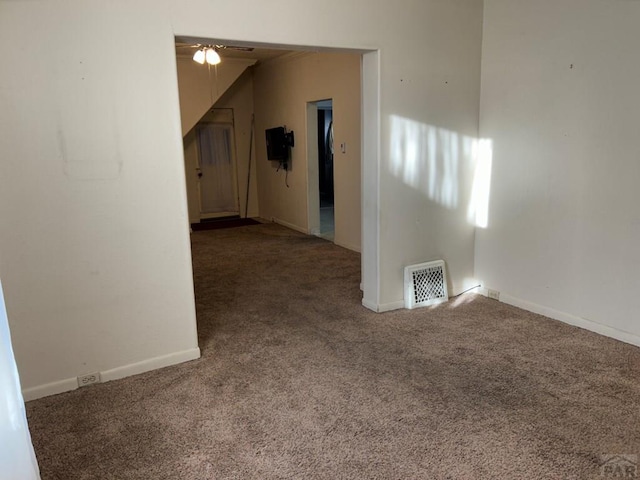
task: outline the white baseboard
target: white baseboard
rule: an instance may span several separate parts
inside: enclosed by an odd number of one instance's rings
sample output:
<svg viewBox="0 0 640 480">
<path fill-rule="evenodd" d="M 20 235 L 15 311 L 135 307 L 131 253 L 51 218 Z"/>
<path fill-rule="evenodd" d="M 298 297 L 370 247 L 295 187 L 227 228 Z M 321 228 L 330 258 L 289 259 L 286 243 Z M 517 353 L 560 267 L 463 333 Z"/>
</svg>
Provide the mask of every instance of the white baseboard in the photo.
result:
<svg viewBox="0 0 640 480">
<path fill-rule="evenodd" d="M 608 337 L 640 347 L 640 336 L 611 327 L 545 306 L 500 293 L 500 301 L 507 304 L 541 315 Z M 487 288 L 482 288 L 479 292 L 486 296 L 487 292 Z"/>
<path fill-rule="evenodd" d="M 382 313 L 383 312 L 391 311 L 395 310 L 402 309 L 405 307 L 404 300 L 401 300 L 397 301 L 378 305 L 378 312 Z"/>
<path fill-rule="evenodd" d="M 362 301 L 362 305 L 367 308 L 375 312 L 380 313 L 391 311 L 404 308 L 404 301 L 399 301 L 383 304 L 376 304 L 363 299 Z"/>
<path fill-rule="evenodd" d="M 139 362 L 119 367 L 101 372 L 101 376 L 102 382 L 105 382 L 143 373 L 149 371 L 201 358 L 200 348 L 196 348 L 149 359 Z"/>
<path fill-rule="evenodd" d="M 475 293 L 488 297 L 488 288 L 483 286 L 480 286 L 476 288 L 474 293 Z"/>
<path fill-rule="evenodd" d="M 73 390 L 78 388 L 77 378 L 74 377 L 33 387 L 22 390 L 24 401 L 28 401 Z"/>
<path fill-rule="evenodd" d="M 307 235 L 316 236 L 322 238 L 319 231 L 316 232 L 314 229 L 310 230 L 293 224 L 277 218 L 273 217 L 272 216 L 271 221 L 275 223 Z M 360 246 L 352 245 L 346 243 L 338 242 L 334 241 L 333 243 L 338 246 L 360 253 L 361 251 Z"/>
<path fill-rule="evenodd" d="M 298 226 L 288 222 L 272 217 L 272 222 L 273 222 L 288 228 L 299 232 L 304 234 L 308 234 L 307 229 Z"/>
<path fill-rule="evenodd" d="M 362 305 L 366 308 L 375 312 L 378 312 L 377 305 L 374 303 L 368 301 L 363 298 L 362 301 Z"/>
<path fill-rule="evenodd" d="M 334 241 L 334 244 L 343 248 L 360 253 L 362 251 L 361 250 L 360 246 L 352 245 L 340 242 Z"/>
<path fill-rule="evenodd" d="M 102 383 L 173 365 L 200 358 L 200 348 L 193 349 L 153 358 L 111 369 L 100 372 Z M 78 387 L 76 376 L 58 381 L 24 389 L 22 392 L 25 401 L 28 401 L 77 389 Z"/>
</svg>

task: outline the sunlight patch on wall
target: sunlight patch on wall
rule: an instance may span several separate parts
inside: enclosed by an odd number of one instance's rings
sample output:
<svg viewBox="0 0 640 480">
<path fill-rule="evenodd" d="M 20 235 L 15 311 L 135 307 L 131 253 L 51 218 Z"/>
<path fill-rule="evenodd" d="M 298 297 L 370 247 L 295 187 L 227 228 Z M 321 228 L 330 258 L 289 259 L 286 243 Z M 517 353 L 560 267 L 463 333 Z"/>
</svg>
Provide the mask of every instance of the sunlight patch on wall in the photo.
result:
<svg viewBox="0 0 640 480">
<path fill-rule="evenodd" d="M 487 228 L 489 221 L 489 205 L 491 181 L 491 176 L 493 152 L 493 143 L 491 139 L 479 139 L 476 144 L 476 154 L 475 152 L 476 163 L 470 203 L 468 210 L 468 221 L 479 228 Z"/>
<path fill-rule="evenodd" d="M 396 115 L 390 115 L 391 136 L 390 147 L 390 172 L 407 185 L 421 192 L 431 200 L 448 209 L 464 208 L 467 201 L 467 219 L 470 224 L 482 228 L 488 228 L 488 218 L 492 154 L 493 147 L 490 139 L 479 139 Z M 462 182 L 465 178 L 470 179 L 473 174 L 473 184 Z"/>
<path fill-rule="evenodd" d="M 433 201 L 449 209 L 458 208 L 462 196 L 460 190 L 460 173 L 472 159 L 475 139 L 443 128 L 436 127 L 391 114 L 391 172 L 407 185 L 424 193 Z"/>
</svg>

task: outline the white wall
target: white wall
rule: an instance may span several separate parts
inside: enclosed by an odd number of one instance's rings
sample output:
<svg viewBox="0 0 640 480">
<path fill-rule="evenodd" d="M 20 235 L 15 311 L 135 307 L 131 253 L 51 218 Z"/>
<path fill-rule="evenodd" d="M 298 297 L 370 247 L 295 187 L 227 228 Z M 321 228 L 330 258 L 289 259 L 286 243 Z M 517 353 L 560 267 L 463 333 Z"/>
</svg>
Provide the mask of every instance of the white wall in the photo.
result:
<svg viewBox="0 0 640 480">
<path fill-rule="evenodd" d="M 388 41 L 388 48 L 381 52 L 382 90 L 381 101 L 382 118 L 380 187 L 380 276 L 382 309 L 402 307 L 402 268 L 407 265 L 438 259 L 445 259 L 449 281 L 449 295 L 455 295 L 477 284 L 473 272 L 474 222 L 469 219 L 468 212 L 471 206 L 471 188 L 475 171 L 474 144 L 478 134 L 480 61 L 482 30 L 482 2 L 425 2 L 418 13 L 413 6 L 407 13 L 417 17 L 420 27 L 402 26 L 399 18 L 390 14 L 391 24 L 399 33 Z"/>
<path fill-rule="evenodd" d="M 494 153 L 488 228 L 477 232 L 475 270 L 486 286 L 501 291 L 503 300 L 640 345 L 640 325 L 636 320 L 640 308 L 638 266 L 640 262 L 640 200 L 637 134 L 640 123 L 640 57 L 637 50 L 640 43 L 640 2 L 592 0 L 545 0 L 533 2 L 522 0 L 486 0 L 485 7 L 482 82 L 481 136 L 492 139 Z"/>
<path fill-rule="evenodd" d="M 297 53 L 259 65 L 255 70 L 254 91 L 256 119 L 256 153 L 260 202 L 260 217 L 272 219 L 302 231 L 309 233 L 307 194 L 308 178 L 307 147 L 307 102 L 329 99 L 333 99 L 334 139 L 335 243 L 356 250 L 360 250 L 361 240 L 361 134 L 360 55 L 352 54 L 310 53 L 302 54 Z M 285 183 L 285 173 L 282 169 L 278 172 L 278 162 L 268 162 L 266 152 L 265 129 L 284 125 L 295 133 L 295 146 L 291 150 L 291 159 L 289 163 L 288 188 Z M 347 144 L 346 152 L 342 153 L 339 146 L 343 143 Z"/>
<path fill-rule="evenodd" d="M 443 256 L 449 265 L 455 292 L 472 269 L 472 230 L 465 225 L 460 208 L 443 208 L 418 189 L 409 187 L 392 172 L 392 118 L 398 117 L 471 137 L 477 133 L 482 0 L 371 1 L 367 0 L 311 2 L 228 0 L 217 1 L 83 0 L 14 2 L 0 1 L 0 156 L 0 267 L 23 386 L 29 388 L 60 381 L 46 391 L 72 387 L 75 375 L 98 370 L 109 372 L 107 378 L 196 356 L 197 352 L 182 141 L 173 35 L 192 36 L 286 44 L 380 50 L 379 77 L 366 85 L 380 88 L 373 114 L 382 120 L 366 121 L 365 139 L 381 144 L 363 163 L 369 198 L 365 204 L 367 223 L 377 214 L 381 221 L 380 234 L 363 240 L 377 246 L 362 257 L 373 265 L 364 291 L 370 307 L 397 306 L 402 297 L 402 268 L 405 262 Z M 432 138 L 419 129 L 417 143 L 429 147 Z M 458 176 L 464 189 L 466 166 Z"/>
<path fill-rule="evenodd" d="M 0 2 L 0 56 L 3 60 L 0 83 L 0 264 L 15 353 L 26 398 L 74 388 L 78 374 L 100 371 L 109 379 L 200 356 L 197 342 L 173 35 L 165 13 L 152 2 L 11 2 Z"/>
</svg>

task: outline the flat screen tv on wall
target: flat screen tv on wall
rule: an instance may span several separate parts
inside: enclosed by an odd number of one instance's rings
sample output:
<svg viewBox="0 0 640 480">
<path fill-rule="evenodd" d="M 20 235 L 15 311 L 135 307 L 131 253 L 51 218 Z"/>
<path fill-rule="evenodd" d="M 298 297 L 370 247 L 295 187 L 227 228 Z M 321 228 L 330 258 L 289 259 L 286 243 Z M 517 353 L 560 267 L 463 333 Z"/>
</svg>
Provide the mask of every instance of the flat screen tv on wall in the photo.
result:
<svg viewBox="0 0 640 480">
<path fill-rule="evenodd" d="M 267 157 L 269 161 L 279 161 L 281 162 L 288 161 L 290 157 L 290 147 L 294 147 L 294 135 L 293 131 L 289 132 L 286 131 L 286 127 L 276 127 L 265 130 L 266 137 Z"/>
</svg>

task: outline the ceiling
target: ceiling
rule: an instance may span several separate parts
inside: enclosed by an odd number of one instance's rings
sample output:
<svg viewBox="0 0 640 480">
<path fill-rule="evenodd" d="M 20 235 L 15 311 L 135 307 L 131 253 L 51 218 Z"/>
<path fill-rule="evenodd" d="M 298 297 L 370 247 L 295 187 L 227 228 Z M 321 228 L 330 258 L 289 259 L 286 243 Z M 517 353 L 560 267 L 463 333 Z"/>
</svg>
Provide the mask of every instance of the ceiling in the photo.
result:
<svg viewBox="0 0 640 480">
<path fill-rule="evenodd" d="M 233 58 L 252 59 L 257 61 L 258 63 L 267 61 L 287 54 L 291 52 L 290 50 L 267 48 L 263 48 L 247 47 L 243 44 L 241 48 L 251 48 L 251 51 L 239 50 L 231 48 L 222 48 L 217 50 L 221 58 Z M 185 56 L 192 57 L 196 50 L 198 44 L 207 45 L 220 45 L 222 44 L 211 40 L 211 43 L 199 42 L 190 43 L 181 41 L 176 38 L 176 54 L 179 56 Z"/>
</svg>

